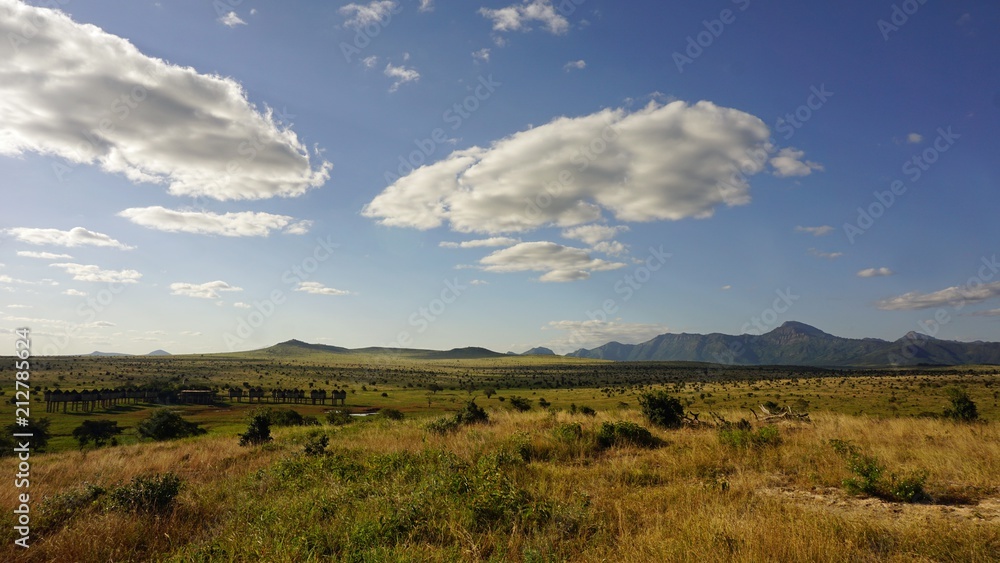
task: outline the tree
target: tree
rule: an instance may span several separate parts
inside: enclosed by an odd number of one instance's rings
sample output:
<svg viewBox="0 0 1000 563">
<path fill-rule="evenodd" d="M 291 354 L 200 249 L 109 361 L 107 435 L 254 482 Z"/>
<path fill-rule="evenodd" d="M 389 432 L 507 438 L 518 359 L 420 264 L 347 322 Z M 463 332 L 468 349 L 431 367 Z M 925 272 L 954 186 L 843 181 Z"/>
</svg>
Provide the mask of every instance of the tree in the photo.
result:
<svg viewBox="0 0 1000 563">
<path fill-rule="evenodd" d="M 0 444 L 2 444 L 2 449 L 0 449 L 0 457 L 15 455 L 13 448 L 18 446 L 12 436 L 14 433 L 29 433 L 34 435 L 30 439 L 30 446 L 32 450 L 42 452 L 45 448 L 51 435 L 49 429 L 51 421 L 47 418 L 41 418 L 39 419 L 30 419 L 26 426 L 22 426 L 15 424 L 8 425 L 5 432 L 0 438 Z"/>
<path fill-rule="evenodd" d="M 530 410 L 532 407 L 532 401 L 526 398 L 518 396 L 510 396 L 510 403 L 513 408 L 520 412 L 524 412 Z"/>
<path fill-rule="evenodd" d="M 117 421 L 101 420 L 85 420 L 73 431 L 72 436 L 76 438 L 81 448 L 93 441 L 95 447 L 101 447 L 109 442 L 113 446 L 117 445 L 117 440 L 116 436 L 122 433 L 124 429 L 119 427 Z"/>
<path fill-rule="evenodd" d="M 642 412 L 651 424 L 665 428 L 680 428 L 684 410 L 683 406 L 678 399 L 663 390 L 641 394 L 638 399 Z"/>
<path fill-rule="evenodd" d="M 959 422 L 973 422 L 979 419 L 977 405 L 969 397 L 967 393 L 964 389 L 955 387 L 948 390 L 951 403 L 951 407 L 945 409 L 944 416 Z"/>
<path fill-rule="evenodd" d="M 257 445 L 265 443 L 272 440 L 270 433 L 270 424 L 269 417 L 265 414 L 259 413 L 252 416 L 246 432 L 240 435 L 240 446 Z"/>
<path fill-rule="evenodd" d="M 180 414 L 166 409 L 157 409 L 150 417 L 140 422 L 137 428 L 138 434 L 142 437 L 159 441 L 175 439 L 203 434 L 206 432 L 198 423 L 190 422 L 183 419 Z"/>
</svg>

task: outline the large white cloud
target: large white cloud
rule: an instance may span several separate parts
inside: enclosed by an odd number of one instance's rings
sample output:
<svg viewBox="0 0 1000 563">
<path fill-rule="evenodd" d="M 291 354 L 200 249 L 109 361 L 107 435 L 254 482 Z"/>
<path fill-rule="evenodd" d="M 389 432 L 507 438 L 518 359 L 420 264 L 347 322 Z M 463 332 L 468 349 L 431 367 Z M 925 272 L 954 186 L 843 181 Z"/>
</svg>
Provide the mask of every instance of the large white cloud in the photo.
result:
<svg viewBox="0 0 1000 563">
<path fill-rule="evenodd" d="M 585 250 L 561 245 L 552 242 L 541 241 L 537 242 L 524 242 L 511 247 L 496 251 L 479 260 L 483 270 L 502 273 L 511 272 L 538 271 L 545 272 L 538 280 L 544 282 L 562 282 L 588 279 L 592 271 L 601 271 L 612 270 L 624 267 L 625 263 L 611 262 L 594 258 Z"/>
<path fill-rule="evenodd" d="M 8 229 L 5 232 L 13 236 L 19 241 L 31 244 L 68 247 L 91 246 L 116 248 L 128 250 L 135 248 L 120 242 L 105 234 L 78 227 L 73 228 L 68 231 L 48 228 L 28 228 L 20 227 Z"/>
<path fill-rule="evenodd" d="M 598 221 L 607 213 L 624 222 L 709 218 L 719 206 L 743 205 L 751 201 L 746 178 L 762 170 L 772 149 L 768 128 L 757 116 L 704 101 L 693 104 L 677 101 L 662 106 L 654 103 L 635 113 L 610 109 L 577 118 L 564 117 L 495 142 L 488 148 L 475 147 L 454 152 L 439 162 L 421 167 L 394 182 L 363 208 L 363 214 L 386 225 L 428 229 L 447 224 L 453 231 L 491 234 L 528 231 L 546 226 L 572 227 Z"/>
<path fill-rule="evenodd" d="M 255 236 L 268 236 L 272 231 L 281 230 L 290 234 L 304 234 L 312 223 L 308 221 L 298 221 L 291 217 L 260 212 L 235 212 L 219 214 L 209 212 L 179 211 L 168 209 L 158 206 L 143 208 L 131 208 L 121 211 L 118 215 L 127 218 L 134 223 L 145 227 L 162 231 L 220 235 L 232 237 Z"/>
<path fill-rule="evenodd" d="M 128 269 L 124 270 L 104 270 L 95 265 L 85 265 L 74 263 L 54 263 L 49 266 L 60 268 L 72 275 L 74 280 L 80 281 L 102 283 L 137 283 L 142 278 L 142 274 L 135 270 Z"/>
<path fill-rule="evenodd" d="M 269 109 L 261 111 L 250 102 L 240 84 L 229 78 L 206 74 L 144 55 L 128 41 L 90 25 L 78 24 L 61 12 L 30 6 L 15 0 L 0 0 L 0 143 L 0 154 L 16 156 L 28 151 L 57 156 L 74 163 L 95 163 L 108 172 L 124 174 L 133 181 L 166 184 L 173 195 L 205 196 L 221 200 L 296 196 L 327 181 L 331 164 L 318 158 L 311 162 L 310 155 L 295 133 L 275 122 Z"/>
</svg>

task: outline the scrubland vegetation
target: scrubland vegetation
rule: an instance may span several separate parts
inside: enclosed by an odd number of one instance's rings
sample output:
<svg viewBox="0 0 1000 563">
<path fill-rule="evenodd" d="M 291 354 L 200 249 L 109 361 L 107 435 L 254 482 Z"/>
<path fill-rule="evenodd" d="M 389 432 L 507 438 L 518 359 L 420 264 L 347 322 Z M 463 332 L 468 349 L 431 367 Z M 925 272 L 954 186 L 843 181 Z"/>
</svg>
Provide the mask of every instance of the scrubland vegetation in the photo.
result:
<svg viewBox="0 0 1000 563">
<path fill-rule="evenodd" d="M 437 391 L 409 388 L 396 382 L 358 381 L 346 408 L 305 405 L 233 405 L 170 407 L 180 418 L 151 405 L 85 414 L 52 413 L 50 453 L 32 455 L 32 548 L 13 547 L 12 514 L 16 489 L 0 488 L 3 516 L 1 560 L 10 561 L 815 561 L 996 561 L 1000 548 L 1000 428 L 996 423 L 992 374 L 916 374 L 800 379 L 782 377 L 622 383 L 623 392 L 604 393 L 600 387 L 537 388 L 523 381 L 514 389 L 491 381 L 489 396 L 449 384 L 459 377 L 441 369 Z M 80 446 L 67 435 L 85 419 L 117 420 L 126 431 L 117 437 L 120 445 Z M 746 409 L 753 403 L 802 411 L 805 402 L 837 406 L 835 389 L 841 389 L 844 408 L 810 408 L 809 420 L 759 420 Z M 877 414 L 858 413 L 860 405 L 883 405 Z M 0 471 L 14 474 L 14 459 L 3 458 Z M 363 409 L 381 414 L 360 418 L 347 413 Z M 909 415 L 887 408 L 902 403 Z"/>
</svg>

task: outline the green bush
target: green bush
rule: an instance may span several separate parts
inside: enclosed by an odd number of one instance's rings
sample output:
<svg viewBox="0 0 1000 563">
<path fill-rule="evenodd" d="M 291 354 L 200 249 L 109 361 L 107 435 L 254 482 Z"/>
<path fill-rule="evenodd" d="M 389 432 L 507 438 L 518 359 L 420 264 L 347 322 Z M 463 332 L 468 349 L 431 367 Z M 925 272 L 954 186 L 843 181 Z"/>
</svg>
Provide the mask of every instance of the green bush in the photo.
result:
<svg viewBox="0 0 1000 563">
<path fill-rule="evenodd" d="M 342 409 L 335 409 L 330 411 L 326 415 L 326 421 L 330 424 L 336 426 L 343 426 L 354 422 L 354 418 L 350 415 L 349 411 Z"/>
<path fill-rule="evenodd" d="M 304 425 L 304 418 L 300 413 L 292 409 L 268 409 L 267 414 L 271 425 L 276 427 L 289 426 L 300 426 Z"/>
<path fill-rule="evenodd" d="M 597 433 L 597 441 L 600 447 L 605 449 L 614 446 L 633 446 L 647 448 L 657 447 L 661 444 L 660 440 L 651 434 L 649 430 L 638 424 L 625 421 L 603 422 Z"/>
<path fill-rule="evenodd" d="M 945 409 L 944 414 L 945 417 L 959 422 L 975 422 L 979 417 L 977 406 L 969 397 L 967 393 L 964 389 L 955 387 L 948 390 L 951 406 Z"/>
<path fill-rule="evenodd" d="M 47 529 L 53 529 L 66 522 L 78 513 L 92 506 L 96 505 L 98 500 L 107 492 L 105 488 L 85 482 L 82 487 L 45 497 L 40 504 L 41 527 Z"/>
<path fill-rule="evenodd" d="M 17 446 L 12 438 L 12 434 L 19 433 L 32 433 L 31 444 L 32 451 L 44 452 L 47 444 L 51 436 L 49 429 L 51 423 L 50 418 L 30 418 L 26 426 L 20 426 L 16 424 L 11 424 L 6 427 L 6 432 L 0 435 L 0 457 L 16 455 L 13 449 Z"/>
<path fill-rule="evenodd" d="M 459 429 L 460 424 L 458 420 L 455 416 L 446 416 L 434 420 L 426 424 L 425 427 L 430 432 L 443 435 Z"/>
<path fill-rule="evenodd" d="M 661 390 L 662 391 L 643 393 L 638 399 L 643 414 L 651 424 L 665 428 L 677 428 L 681 426 L 684 411 L 683 406 L 678 399 Z"/>
<path fill-rule="evenodd" d="M 72 436 L 76 438 L 81 448 L 93 442 L 96 447 L 100 447 L 110 442 L 111 445 L 117 445 L 117 440 L 116 436 L 122 433 L 124 429 L 119 427 L 117 421 L 99 420 L 85 420 L 73 431 Z"/>
<path fill-rule="evenodd" d="M 849 441 L 833 439 L 829 443 L 837 453 L 846 460 L 849 470 L 856 476 L 844 480 L 843 485 L 850 494 L 871 496 L 890 501 L 903 502 L 923 502 L 931 499 L 924 489 L 927 474 L 924 470 L 902 475 L 889 472 L 876 456 L 867 454 Z"/>
<path fill-rule="evenodd" d="M 383 408 L 379 410 L 379 416 L 388 420 L 396 421 L 400 421 L 404 419 L 404 413 L 403 413 L 397 409 L 391 408 Z"/>
<path fill-rule="evenodd" d="M 270 432 L 270 422 L 269 417 L 265 414 L 258 413 L 252 416 L 246 432 L 240 435 L 239 446 L 258 445 L 263 444 L 271 441 L 272 439 Z"/>
<path fill-rule="evenodd" d="M 455 415 L 458 424 L 467 424 L 486 423 L 489 419 L 488 415 L 484 409 L 476 404 L 475 400 L 471 400 Z"/>
<path fill-rule="evenodd" d="M 777 428 L 773 426 L 765 426 L 755 431 L 750 427 L 750 423 L 743 418 L 738 424 L 725 424 L 719 428 L 718 437 L 720 444 L 736 449 L 757 449 L 767 447 L 776 447 L 782 442 Z"/>
<path fill-rule="evenodd" d="M 310 432 L 306 439 L 304 446 L 304 453 L 308 456 L 318 456 L 323 454 L 329 442 L 329 437 L 324 433 L 315 430 Z"/>
<path fill-rule="evenodd" d="M 578 423 L 567 423 L 556 426 L 552 430 L 552 434 L 553 438 L 560 442 L 570 443 L 580 439 L 583 435 L 583 431 L 582 426 Z"/>
<path fill-rule="evenodd" d="M 134 477 L 129 484 L 117 486 L 108 492 L 108 508 L 115 510 L 152 512 L 162 512 L 172 504 L 181 487 L 181 479 L 170 472 L 162 475 L 158 474 L 148 477 Z"/>
<path fill-rule="evenodd" d="M 578 412 L 583 415 L 592 417 L 596 416 L 596 412 L 593 408 L 584 405 L 579 407 Z"/>
<path fill-rule="evenodd" d="M 137 429 L 139 436 L 159 441 L 175 439 L 207 433 L 197 423 L 186 421 L 178 413 L 162 408 L 154 411 L 152 415 L 138 424 Z"/>
<path fill-rule="evenodd" d="M 526 412 L 532 408 L 532 401 L 526 398 L 518 396 L 511 396 L 509 399 L 512 407 L 516 410 L 520 412 Z"/>
</svg>

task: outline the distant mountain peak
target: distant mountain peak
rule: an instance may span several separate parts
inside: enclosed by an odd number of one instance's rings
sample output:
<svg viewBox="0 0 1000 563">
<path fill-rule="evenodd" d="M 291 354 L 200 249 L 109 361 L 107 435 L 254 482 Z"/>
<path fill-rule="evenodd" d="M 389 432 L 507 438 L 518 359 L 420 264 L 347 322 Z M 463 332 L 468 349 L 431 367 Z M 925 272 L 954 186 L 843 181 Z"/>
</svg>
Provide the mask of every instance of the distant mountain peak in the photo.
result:
<svg viewBox="0 0 1000 563">
<path fill-rule="evenodd" d="M 159 349 L 152 351 L 145 355 L 150 356 L 168 356 L 173 355 L 168 352 L 164 350 L 160 349 Z"/>
<path fill-rule="evenodd" d="M 521 355 L 555 355 L 554 351 L 546 347 L 535 347 L 522 353 Z"/>
<path fill-rule="evenodd" d="M 829 334 L 817 328 L 807 324 L 796 321 L 787 321 L 771 332 L 792 333 L 804 334 L 811 336 L 830 336 Z"/>
</svg>

